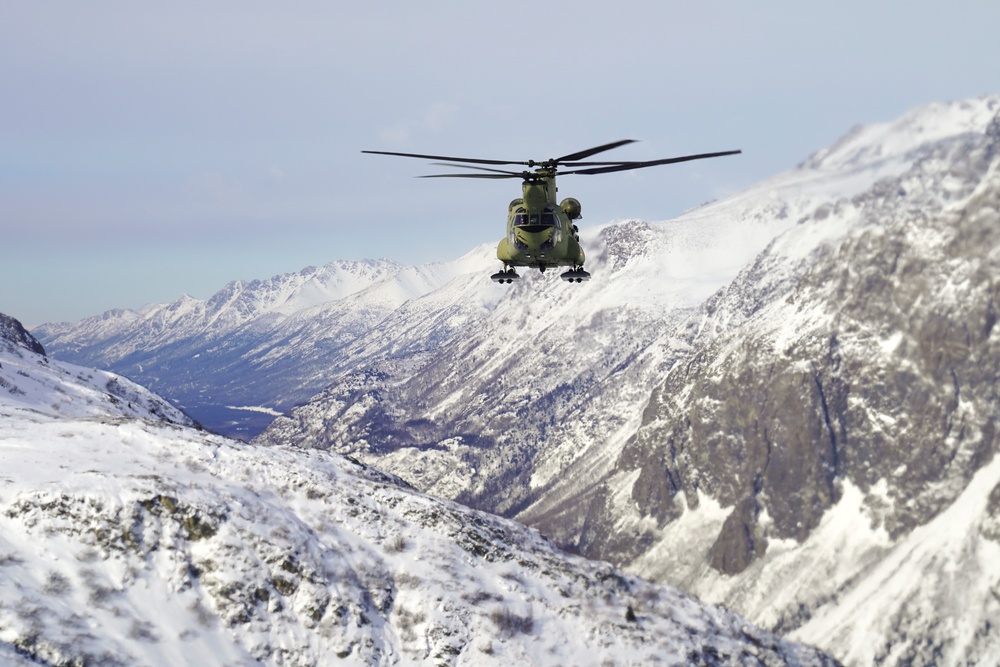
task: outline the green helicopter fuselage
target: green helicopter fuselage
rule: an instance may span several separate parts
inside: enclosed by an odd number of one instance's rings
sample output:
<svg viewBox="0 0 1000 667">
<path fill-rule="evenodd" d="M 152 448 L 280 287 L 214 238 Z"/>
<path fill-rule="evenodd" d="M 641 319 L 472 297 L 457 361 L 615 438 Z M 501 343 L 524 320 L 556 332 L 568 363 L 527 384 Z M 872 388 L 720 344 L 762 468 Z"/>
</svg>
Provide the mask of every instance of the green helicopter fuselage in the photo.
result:
<svg viewBox="0 0 1000 667">
<path fill-rule="evenodd" d="M 508 207 L 507 234 L 498 244 L 496 257 L 508 267 L 533 267 L 543 271 L 550 267 L 580 267 L 584 264 L 585 254 L 579 242 L 578 231 L 572 220 L 580 219 L 581 207 L 576 199 L 568 198 L 556 205 L 556 187 L 553 175 L 542 172 L 534 178 L 524 181 L 522 188 L 522 197 L 512 201 Z"/>
</svg>

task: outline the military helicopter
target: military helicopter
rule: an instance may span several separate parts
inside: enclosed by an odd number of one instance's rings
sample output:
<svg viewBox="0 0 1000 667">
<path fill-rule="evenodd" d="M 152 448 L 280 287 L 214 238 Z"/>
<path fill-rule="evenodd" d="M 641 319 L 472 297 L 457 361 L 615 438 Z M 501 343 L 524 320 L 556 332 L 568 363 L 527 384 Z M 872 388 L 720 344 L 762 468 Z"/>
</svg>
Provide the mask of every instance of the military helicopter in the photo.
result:
<svg viewBox="0 0 1000 667">
<path fill-rule="evenodd" d="M 585 254 L 579 242 L 579 231 L 574 222 L 582 217 L 580 201 L 569 197 L 556 204 L 556 174 L 600 174 L 737 154 L 740 150 L 700 154 L 646 161 L 585 161 L 588 157 L 634 142 L 634 140 L 621 140 L 544 161 L 512 161 L 379 151 L 361 151 L 365 153 L 439 160 L 436 165 L 472 169 L 482 173 L 456 173 L 424 175 L 420 178 L 439 178 L 522 179 L 522 197 L 512 200 L 508 207 L 507 234 L 498 244 L 497 257 L 503 264 L 503 269 L 490 277 L 495 282 L 509 284 L 520 278 L 514 267 L 533 267 L 544 273 L 548 268 L 569 267 L 561 276 L 564 281 L 579 283 L 590 279 L 590 273 L 584 269 Z M 515 171 L 470 165 L 491 165 L 495 166 L 522 165 L 528 169 Z M 558 171 L 562 167 L 568 167 L 568 171 Z"/>
</svg>

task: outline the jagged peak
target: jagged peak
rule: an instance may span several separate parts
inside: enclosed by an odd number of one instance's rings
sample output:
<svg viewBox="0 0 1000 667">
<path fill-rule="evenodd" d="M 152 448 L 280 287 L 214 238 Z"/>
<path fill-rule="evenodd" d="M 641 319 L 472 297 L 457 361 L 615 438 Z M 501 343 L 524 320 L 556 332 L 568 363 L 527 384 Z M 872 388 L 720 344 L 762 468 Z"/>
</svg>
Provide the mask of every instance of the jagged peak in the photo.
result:
<svg viewBox="0 0 1000 667">
<path fill-rule="evenodd" d="M 613 223 L 601 229 L 597 236 L 604 242 L 607 253 L 607 261 L 612 269 L 620 268 L 633 257 L 645 255 L 651 245 L 659 235 L 649 222 L 633 219 Z"/>
<path fill-rule="evenodd" d="M 893 121 L 856 125 L 832 145 L 816 152 L 800 164 L 798 168 L 804 170 L 832 170 L 848 168 L 868 168 L 891 160 L 909 160 L 926 147 L 962 134 L 986 132 L 1000 108 L 1000 94 L 941 103 L 932 103 L 915 108 Z"/>
<path fill-rule="evenodd" d="M 46 354 L 42 344 L 29 333 L 23 326 L 20 321 L 10 316 L 0 313 L 0 341 L 5 342 L 43 356 Z"/>
</svg>

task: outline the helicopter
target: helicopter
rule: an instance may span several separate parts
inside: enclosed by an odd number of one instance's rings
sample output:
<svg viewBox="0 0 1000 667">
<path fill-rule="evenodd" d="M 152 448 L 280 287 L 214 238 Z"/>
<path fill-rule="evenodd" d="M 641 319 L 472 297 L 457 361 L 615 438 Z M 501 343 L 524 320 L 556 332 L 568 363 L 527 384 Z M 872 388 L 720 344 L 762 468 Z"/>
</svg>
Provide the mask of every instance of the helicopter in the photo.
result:
<svg viewBox="0 0 1000 667">
<path fill-rule="evenodd" d="M 627 139 L 610 143 L 546 160 L 511 161 L 382 151 L 362 151 L 362 153 L 438 160 L 434 165 L 470 169 L 483 173 L 454 173 L 425 175 L 420 178 L 439 178 L 522 179 L 522 196 L 511 201 L 508 207 L 507 234 L 498 244 L 496 256 L 504 264 L 501 270 L 490 277 L 494 282 L 510 284 L 521 277 L 514 267 L 534 268 L 543 273 L 549 268 L 568 267 L 560 276 L 565 282 L 580 283 L 589 280 L 592 275 L 584 269 L 585 254 L 579 240 L 579 229 L 573 222 L 582 218 L 582 206 L 576 198 L 566 198 L 556 204 L 556 173 L 593 175 L 738 154 L 740 150 L 698 154 L 647 161 L 585 161 L 589 157 L 634 142 Z M 494 168 L 519 164 L 528 168 L 518 171 Z M 559 171 L 563 166 L 569 170 Z M 473 165 L 492 165 L 487 167 Z"/>
</svg>

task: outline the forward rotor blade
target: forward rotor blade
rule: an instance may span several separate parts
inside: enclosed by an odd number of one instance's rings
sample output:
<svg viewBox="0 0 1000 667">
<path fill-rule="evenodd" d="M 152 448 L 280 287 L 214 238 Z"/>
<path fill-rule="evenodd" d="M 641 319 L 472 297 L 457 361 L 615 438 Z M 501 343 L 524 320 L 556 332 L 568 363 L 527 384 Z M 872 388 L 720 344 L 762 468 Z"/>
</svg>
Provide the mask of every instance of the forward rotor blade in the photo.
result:
<svg viewBox="0 0 1000 667">
<path fill-rule="evenodd" d="M 508 170 L 502 170 L 483 167 L 478 167 L 467 165 L 443 163 L 432 163 L 438 166 L 443 166 L 448 167 L 470 169 L 501 174 L 505 174 L 513 176 L 524 176 L 527 172 L 516 172 Z"/>
<path fill-rule="evenodd" d="M 598 174 L 637 169 L 655 166 L 695 160 L 719 157 L 731 155 L 740 154 L 741 150 L 691 155 L 650 161 L 632 162 L 622 162 L 607 166 L 559 172 L 564 175 L 569 174 Z"/>
<path fill-rule="evenodd" d="M 483 159 L 452 157 L 433 155 L 417 154 L 396 152 L 376 151 L 369 151 L 365 150 L 360 152 L 368 154 L 388 155 L 395 156 L 409 157 L 456 162 L 461 162 L 481 164 L 504 165 L 528 165 L 528 162 L 520 161 L 507 161 Z"/>
<path fill-rule="evenodd" d="M 524 174 L 516 173 L 507 174 L 503 173 L 497 174 L 439 174 L 418 176 L 417 178 L 466 178 L 489 179 L 501 179 L 524 178 Z"/>
<path fill-rule="evenodd" d="M 616 148 L 620 146 L 635 142 L 635 140 L 622 140 L 614 142 L 563 156 L 551 161 L 557 163 L 563 163 L 569 161 L 573 161 L 582 160 L 595 154 Z"/>
</svg>

